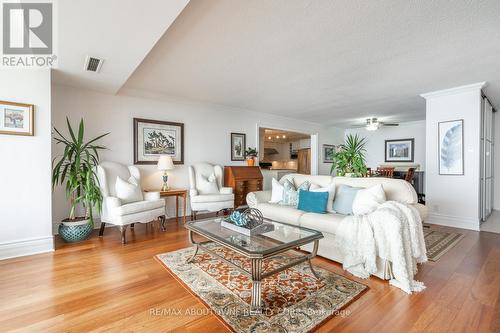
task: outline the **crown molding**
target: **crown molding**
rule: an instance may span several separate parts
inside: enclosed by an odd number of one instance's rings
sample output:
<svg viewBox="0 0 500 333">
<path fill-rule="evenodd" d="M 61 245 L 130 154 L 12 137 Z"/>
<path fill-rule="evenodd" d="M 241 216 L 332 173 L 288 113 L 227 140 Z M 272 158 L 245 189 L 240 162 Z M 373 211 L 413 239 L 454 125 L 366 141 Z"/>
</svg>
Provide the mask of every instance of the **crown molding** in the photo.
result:
<svg viewBox="0 0 500 333">
<path fill-rule="evenodd" d="M 472 84 L 460 86 L 452 88 L 425 93 L 420 95 L 422 97 L 426 99 L 429 99 L 439 97 L 456 94 L 472 91 L 481 91 L 482 88 L 486 86 L 486 82 L 484 81 L 485 82 L 480 82 Z"/>
</svg>

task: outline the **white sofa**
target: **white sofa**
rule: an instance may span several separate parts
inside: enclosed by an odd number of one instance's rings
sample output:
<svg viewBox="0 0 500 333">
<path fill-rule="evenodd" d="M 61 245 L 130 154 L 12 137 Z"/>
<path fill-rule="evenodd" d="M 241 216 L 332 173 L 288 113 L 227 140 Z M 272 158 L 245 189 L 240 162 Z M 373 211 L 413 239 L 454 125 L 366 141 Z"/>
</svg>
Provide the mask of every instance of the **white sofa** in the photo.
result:
<svg viewBox="0 0 500 333">
<path fill-rule="evenodd" d="M 265 217 L 280 222 L 296 225 L 320 231 L 324 234 L 324 238 L 320 240 L 318 254 L 323 257 L 342 263 L 343 259 L 337 248 L 333 245 L 337 228 L 345 215 L 333 213 L 320 214 L 305 212 L 292 207 L 269 203 L 271 196 L 271 191 L 261 191 L 257 192 L 252 192 L 247 195 L 247 202 L 250 207 L 259 209 Z M 418 211 L 423 222 L 427 216 L 427 208 L 423 205 L 419 204 L 416 192 L 412 186 L 405 180 L 374 177 L 375 178 L 358 178 L 323 176 L 315 176 L 299 174 L 290 174 L 283 177 L 280 181 L 282 185 L 286 179 L 292 180 L 296 187 L 301 185 L 304 181 L 308 180 L 312 184 L 316 184 L 322 187 L 326 187 L 333 182 L 336 186 L 336 191 L 338 191 L 339 185 L 344 184 L 349 186 L 366 188 L 378 184 L 382 184 L 386 195 L 387 200 L 394 200 L 414 206 Z M 377 265 L 378 270 L 375 275 L 382 279 L 390 279 L 392 275 L 390 262 L 377 258 Z M 301 249 L 312 252 L 312 245 L 308 245 Z"/>
</svg>

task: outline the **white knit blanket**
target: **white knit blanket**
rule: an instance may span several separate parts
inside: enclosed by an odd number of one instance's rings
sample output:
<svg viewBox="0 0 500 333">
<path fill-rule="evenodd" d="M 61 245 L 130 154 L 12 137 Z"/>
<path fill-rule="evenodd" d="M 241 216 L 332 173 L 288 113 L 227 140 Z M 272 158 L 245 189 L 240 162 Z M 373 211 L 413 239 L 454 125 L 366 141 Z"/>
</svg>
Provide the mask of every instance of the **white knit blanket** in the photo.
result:
<svg viewBox="0 0 500 333">
<path fill-rule="evenodd" d="M 393 201 L 388 201 L 381 204 L 372 212 L 366 215 L 348 216 L 343 219 L 336 233 L 336 245 L 344 256 L 343 267 L 354 275 L 365 279 L 377 271 L 376 262 L 376 256 L 392 262 L 392 272 L 394 277 L 389 283 L 408 293 L 417 292 L 424 290 L 426 285 L 413 279 L 417 271 L 417 263 L 423 263 L 427 261 L 426 250 L 424 239 L 422 223 L 419 213 L 414 207 Z"/>
</svg>

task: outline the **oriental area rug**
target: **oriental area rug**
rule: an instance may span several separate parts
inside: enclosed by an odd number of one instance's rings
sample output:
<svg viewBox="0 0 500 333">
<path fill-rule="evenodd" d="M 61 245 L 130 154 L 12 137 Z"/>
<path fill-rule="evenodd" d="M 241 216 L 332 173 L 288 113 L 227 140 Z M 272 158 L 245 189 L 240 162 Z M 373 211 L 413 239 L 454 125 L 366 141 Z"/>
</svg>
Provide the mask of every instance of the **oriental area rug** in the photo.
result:
<svg viewBox="0 0 500 333">
<path fill-rule="evenodd" d="M 200 299 L 229 328 L 236 332 L 309 332 L 330 318 L 336 315 L 343 315 L 342 308 L 355 300 L 369 287 L 318 267 L 314 268 L 322 280 L 316 279 L 305 262 L 262 280 L 262 299 L 263 309 L 262 314 L 250 314 L 251 290 L 251 279 L 237 269 L 201 250 L 191 263 L 186 262 L 194 252 L 194 248 L 185 248 L 179 250 L 157 255 L 156 259 L 189 291 Z M 215 244 L 211 244 L 213 251 L 246 270 L 250 270 L 249 259 Z M 287 252 L 264 260 L 264 272 L 280 266 L 292 257 L 292 253 Z"/>
</svg>

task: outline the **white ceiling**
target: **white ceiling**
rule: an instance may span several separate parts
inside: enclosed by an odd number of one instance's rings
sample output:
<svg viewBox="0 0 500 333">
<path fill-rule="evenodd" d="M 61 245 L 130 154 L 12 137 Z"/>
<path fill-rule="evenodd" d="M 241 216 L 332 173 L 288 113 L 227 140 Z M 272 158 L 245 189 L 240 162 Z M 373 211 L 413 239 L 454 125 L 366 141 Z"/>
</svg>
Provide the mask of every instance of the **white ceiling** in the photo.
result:
<svg viewBox="0 0 500 333">
<path fill-rule="evenodd" d="M 120 87 L 125 91 L 142 91 L 148 94 L 185 98 L 275 114 L 331 125 L 348 126 L 373 116 L 383 121 L 406 121 L 425 118 L 425 103 L 419 94 L 481 81 L 489 82 L 486 90 L 496 107 L 500 107 L 500 0 L 445 0 L 433 1 L 391 0 L 377 1 L 355 0 L 192 0 L 176 18 L 188 0 L 164 1 L 104 1 L 92 0 L 90 5 L 85 1 L 61 1 L 60 40 L 60 70 L 56 77 L 56 82 L 84 86 L 115 92 Z M 102 73 L 96 76 L 82 75 L 83 60 L 86 53 L 106 57 Z"/>
<path fill-rule="evenodd" d="M 53 71 L 53 81 L 58 84 L 82 87 L 109 93 L 116 93 L 184 8 L 190 0 L 170 0 L 166 1 L 150 0 L 65 0 L 57 2 L 58 47 L 57 51 L 58 61 L 58 68 Z M 84 72 L 84 63 L 86 55 L 93 56 L 104 59 L 100 73 Z"/>
<path fill-rule="evenodd" d="M 411 1 L 393 0 L 377 1 L 355 0 L 276 0 L 272 1 L 198 0 L 190 3 L 127 82 L 125 87 L 282 115 L 322 123 L 345 125 L 376 115 L 384 122 L 424 119 L 425 102 L 418 94 L 431 91 L 487 80 L 491 97 L 498 107 L 500 100 L 500 0 Z"/>
</svg>

